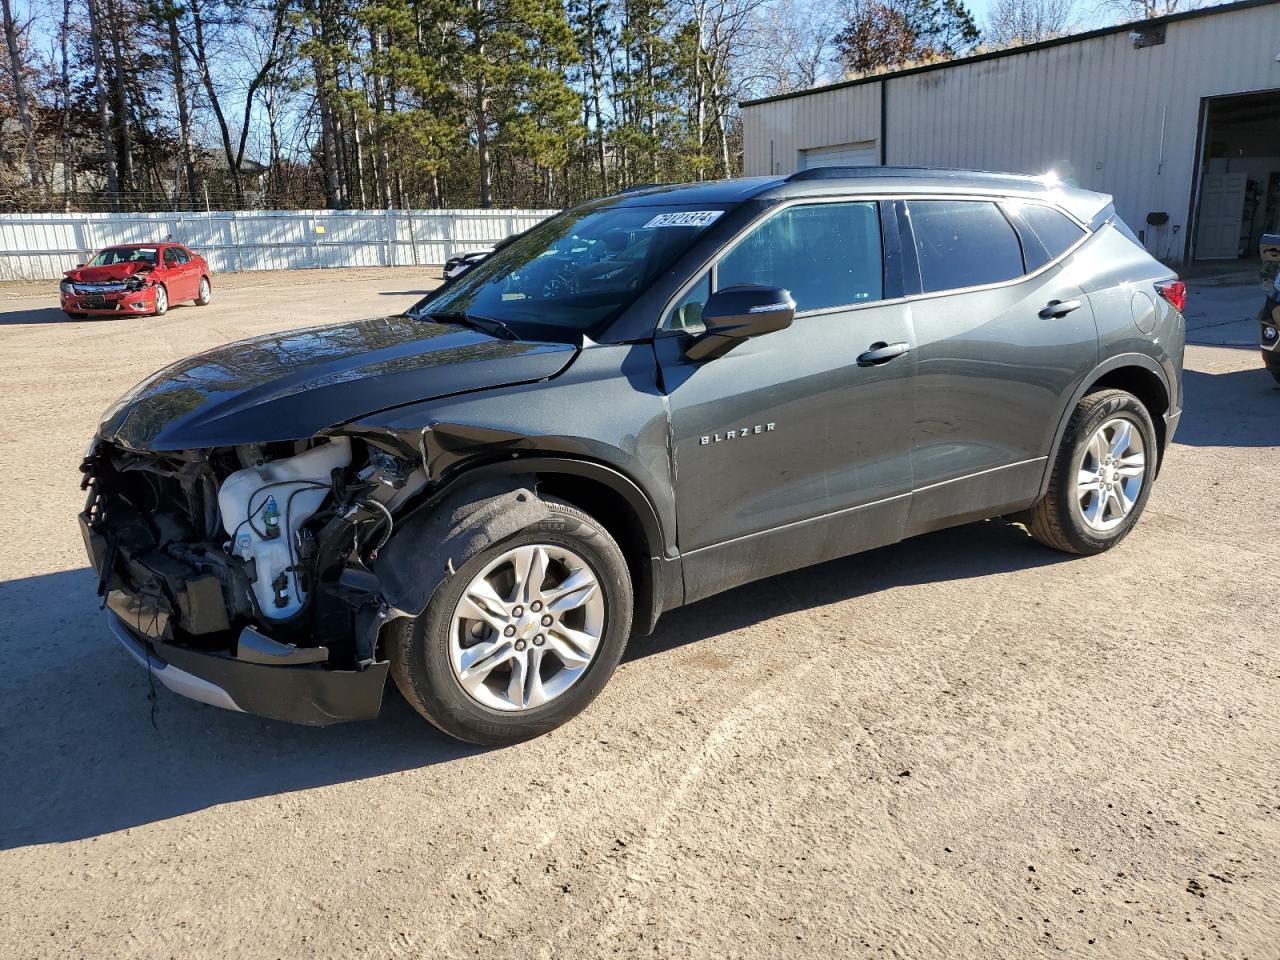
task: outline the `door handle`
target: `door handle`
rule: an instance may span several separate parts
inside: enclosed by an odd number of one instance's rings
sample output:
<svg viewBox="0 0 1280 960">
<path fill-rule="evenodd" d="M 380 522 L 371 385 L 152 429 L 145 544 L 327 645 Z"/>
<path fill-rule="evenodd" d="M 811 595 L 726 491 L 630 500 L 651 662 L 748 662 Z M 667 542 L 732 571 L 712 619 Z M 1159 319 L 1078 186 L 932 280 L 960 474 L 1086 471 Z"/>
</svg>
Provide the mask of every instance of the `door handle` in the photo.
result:
<svg viewBox="0 0 1280 960">
<path fill-rule="evenodd" d="M 1060 301 L 1056 300 L 1052 301 L 1040 310 L 1038 316 L 1044 319 L 1058 318 L 1066 315 L 1081 307 L 1084 303 L 1079 299 L 1071 299 L 1073 300 Z"/>
<path fill-rule="evenodd" d="M 872 343 L 869 349 L 857 357 L 857 365 L 862 366 L 874 366 L 883 364 L 908 352 L 910 348 L 908 343 L 903 342 L 891 344 L 883 342 Z"/>
</svg>

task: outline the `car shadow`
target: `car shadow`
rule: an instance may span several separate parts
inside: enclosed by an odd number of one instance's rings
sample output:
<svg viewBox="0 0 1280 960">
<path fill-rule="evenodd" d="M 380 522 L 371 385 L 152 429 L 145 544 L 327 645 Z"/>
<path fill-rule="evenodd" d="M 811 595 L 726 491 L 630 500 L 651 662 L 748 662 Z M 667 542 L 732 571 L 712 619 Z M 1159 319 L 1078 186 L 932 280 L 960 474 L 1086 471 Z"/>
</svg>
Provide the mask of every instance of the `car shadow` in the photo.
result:
<svg viewBox="0 0 1280 960">
<path fill-rule="evenodd" d="M 112 640 L 96 601 L 88 568 L 0 583 L 0 609 L 6 610 L 6 631 L 0 645 L 0 754 L 8 785 L 0 812 L 0 849 L 82 839 L 176 817 L 212 806 L 447 763 L 482 751 L 444 736 L 418 717 L 389 684 L 379 720 L 317 728 L 301 727 L 230 712 L 187 701 L 160 687 L 151 701 L 147 675 Z M 822 605 L 904 584 L 984 576 L 1068 559 L 1034 543 L 1020 529 L 997 520 L 943 532 L 734 590 L 665 616 L 653 636 L 632 641 L 627 660 L 636 661 L 795 610 Z"/>
<path fill-rule="evenodd" d="M 1031 539 L 1023 528 L 1000 518 L 941 531 L 752 583 L 663 615 L 652 636 L 632 639 L 623 662 L 660 654 L 709 637 L 734 631 L 780 615 L 816 608 L 897 587 L 983 577 L 1070 561 L 1072 556 L 1051 550 Z"/>
<path fill-rule="evenodd" d="M 154 715 L 147 676 L 112 640 L 94 596 L 94 580 L 88 568 L 0 583 L 0 608 L 6 611 L 6 629 L 0 642 L 0 761 L 5 771 L 5 799 L 0 805 L 0 849 L 81 839 L 166 819 L 224 803 L 371 777 L 453 760 L 481 751 L 446 737 L 424 722 L 389 686 L 380 720 L 318 728 L 297 726 L 226 711 L 185 700 L 157 685 Z"/>
<path fill-rule="evenodd" d="M 1255 368 L 1211 373 L 1188 369 L 1183 374 L 1184 399 L 1182 419 L 1175 437 L 1175 443 L 1196 446 L 1262 447 L 1280 444 L 1280 389 L 1259 360 Z"/>
<path fill-rule="evenodd" d="M 0 326 L 17 325 L 30 325 L 55 323 L 70 324 L 84 324 L 96 322 L 97 318 L 88 317 L 80 319 L 73 319 L 68 317 L 60 307 L 46 307 L 31 309 L 5 309 L 0 305 Z"/>
</svg>

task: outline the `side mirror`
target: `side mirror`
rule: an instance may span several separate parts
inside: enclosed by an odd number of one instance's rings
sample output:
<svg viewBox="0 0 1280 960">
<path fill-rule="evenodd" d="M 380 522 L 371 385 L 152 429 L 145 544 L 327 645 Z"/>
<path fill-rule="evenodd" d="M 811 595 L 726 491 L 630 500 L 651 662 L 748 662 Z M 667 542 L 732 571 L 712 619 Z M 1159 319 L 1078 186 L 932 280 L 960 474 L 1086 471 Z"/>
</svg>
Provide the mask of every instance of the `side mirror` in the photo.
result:
<svg viewBox="0 0 1280 960">
<path fill-rule="evenodd" d="M 713 294 L 703 307 L 702 316 L 706 329 L 694 339 L 685 352 L 688 359 L 698 362 L 714 359 L 723 355 L 745 340 L 790 327 L 795 315 L 795 302 L 785 288 L 759 285 L 740 285 L 722 289 Z"/>
</svg>

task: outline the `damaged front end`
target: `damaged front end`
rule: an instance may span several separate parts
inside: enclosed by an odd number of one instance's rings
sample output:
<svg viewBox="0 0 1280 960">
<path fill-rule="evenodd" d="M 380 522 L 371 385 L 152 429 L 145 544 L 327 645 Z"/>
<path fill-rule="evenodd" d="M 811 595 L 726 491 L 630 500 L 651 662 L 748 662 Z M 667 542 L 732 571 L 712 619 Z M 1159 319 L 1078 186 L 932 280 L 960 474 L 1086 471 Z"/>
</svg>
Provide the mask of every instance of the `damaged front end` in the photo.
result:
<svg viewBox="0 0 1280 960">
<path fill-rule="evenodd" d="M 379 631 L 394 617 L 369 566 L 392 532 L 396 511 L 425 487 L 426 476 L 413 462 L 368 440 L 335 435 L 311 440 L 168 452 L 141 451 L 98 439 L 82 465 L 88 498 L 79 522 L 114 634 L 166 687 L 209 704 L 299 723 L 320 724 L 377 716 L 389 665 L 379 654 Z"/>
</svg>

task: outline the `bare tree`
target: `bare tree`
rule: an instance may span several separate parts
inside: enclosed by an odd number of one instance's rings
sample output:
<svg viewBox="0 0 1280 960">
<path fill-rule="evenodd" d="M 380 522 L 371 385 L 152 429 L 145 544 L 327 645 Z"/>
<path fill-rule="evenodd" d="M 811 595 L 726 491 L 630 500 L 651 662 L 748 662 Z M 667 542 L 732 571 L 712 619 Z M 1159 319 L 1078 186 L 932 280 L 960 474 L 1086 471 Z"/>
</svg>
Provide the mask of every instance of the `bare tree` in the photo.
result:
<svg viewBox="0 0 1280 960">
<path fill-rule="evenodd" d="M 834 41 L 841 26 L 841 17 L 835 5 L 818 3 L 807 0 L 775 0 L 758 11 L 750 49 L 744 59 L 743 84 L 754 95 L 767 96 L 809 88 L 840 76 L 839 56 Z"/>
<path fill-rule="evenodd" d="M 1197 8 L 1206 4 L 1204 0 L 1100 0 L 1096 8 L 1097 12 L 1115 15 L 1122 21 L 1148 19 Z"/>
<path fill-rule="evenodd" d="M 259 89 L 270 79 L 283 58 L 287 56 L 294 39 L 295 23 L 287 0 L 272 0 L 261 11 L 264 21 L 254 25 L 260 30 L 261 47 L 258 62 L 249 64 L 254 73 L 249 77 L 243 94 L 241 122 L 238 137 L 234 140 L 215 75 L 214 60 L 218 55 L 208 35 L 206 13 L 199 0 L 190 0 L 190 12 L 194 29 L 192 39 L 184 41 L 196 66 L 210 106 L 216 120 L 229 173 L 238 204 L 244 200 L 242 168 Z"/>
<path fill-rule="evenodd" d="M 40 168 L 36 145 L 36 139 L 24 73 L 24 66 L 19 44 L 19 30 L 13 16 L 11 0 L 0 0 L 3 13 L 3 26 L 10 68 L 12 87 L 18 113 L 26 144 L 30 183 L 32 189 L 39 189 L 41 182 Z"/>
<path fill-rule="evenodd" d="M 118 209 L 120 185 L 119 165 L 107 96 L 107 79 L 104 46 L 101 28 L 102 12 L 98 5 L 99 0 L 86 0 L 89 17 L 89 31 L 94 73 L 93 87 L 106 170 L 106 186 L 112 209 Z"/>
<path fill-rule="evenodd" d="M 984 36 L 988 43 L 1003 47 L 1022 45 L 1060 36 L 1070 31 L 1074 17 L 1074 0 L 996 0 L 988 15 Z"/>
<path fill-rule="evenodd" d="M 71 196 L 75 188 L 75 160 L 73 140 L 71 134 L 71 91 L 69 45 L 71 29 L 71 0 L 63 0 L 58 40 L 59 90 L 59 108 L 62 172 L 63 207 L 65 211 L 70 209 Z"/>
<path fill-rule="evenodd" d="M 180 21 L 186 12 L 173 0 L 168 0 L 158 11 L 165 24 L 178 121 L 181 146 L 181 163 L 186 190 L 188 206 L 196 202 L 198 187 L 193 144 L 192 129 L 184 66 L 184 58 L 180 38 Z"/>
</svg>

